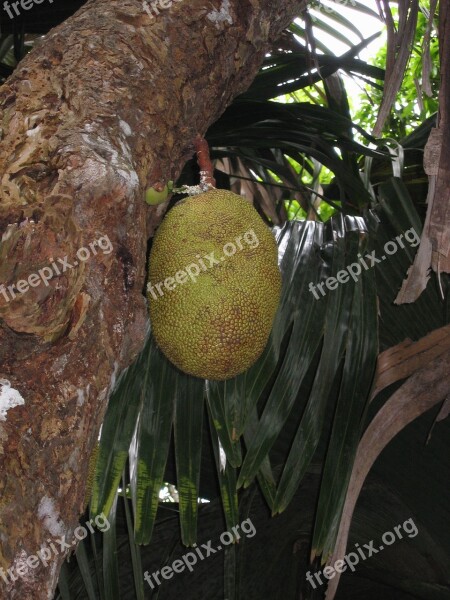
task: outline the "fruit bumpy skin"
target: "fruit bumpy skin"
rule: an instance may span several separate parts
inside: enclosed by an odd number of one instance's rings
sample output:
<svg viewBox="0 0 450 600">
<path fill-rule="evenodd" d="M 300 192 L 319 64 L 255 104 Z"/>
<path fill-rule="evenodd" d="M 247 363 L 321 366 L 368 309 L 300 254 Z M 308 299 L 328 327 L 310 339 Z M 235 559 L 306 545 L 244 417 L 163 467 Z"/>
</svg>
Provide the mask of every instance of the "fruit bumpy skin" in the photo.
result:
<svg viewBox="0 0 450 600">
<path fill-rule="evenodd" d="M 251 204 L 241 197 L 229 191 L 216 189 L 191 197 L 177 205 L 166 215 L 155 236 L 149 260 L 149 288 L 148 296 L 151 325 L 156 342 L 168 359 L 182 371 L 204 379 L 225 380 L 245 371 L 257 360 L 266 345 L 280 298 L 281 286 L 277 246 L 273 235 Z M 197 264 L 198 275 L 194 280 L 187 276 L 186 269 Z M 180 284 L 175 278 L 181 270 L 187 277 L 179 276 Z M 164 283 L 168 278 L 174 278 L 166 287 Z M 212 263 L 213 256 L 217 263 Z"/>
</svg>

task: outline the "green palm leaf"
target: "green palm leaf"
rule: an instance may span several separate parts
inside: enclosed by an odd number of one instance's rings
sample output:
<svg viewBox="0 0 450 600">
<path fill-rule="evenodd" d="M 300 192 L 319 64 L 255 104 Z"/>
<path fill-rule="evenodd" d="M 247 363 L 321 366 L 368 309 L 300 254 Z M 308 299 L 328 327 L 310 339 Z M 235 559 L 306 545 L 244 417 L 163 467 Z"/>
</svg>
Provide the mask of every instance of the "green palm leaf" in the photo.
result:
<svg viewBox="0 0 450 600">
<path fill-rule="evenodd" d="M 179 497 L 181 536 L 183 543 L 187 546 L 192 546 L 196 540 L 197 521 L 199 497 L 199 487 L 203 425 L 204 405 L 203 399 L 204 395 L 204 384 L 202 380 L 184 375 L 179 373 L 176 379 L 178 387 L 175 403 L 174 433 L 177 481 L 177 486 Z"/>
<path fill-rule="evenodd" d="M 136 428 L 136 423 L 146 395 L 146 376 L 149 372 L 149 361 L 151 357 L 149 350 L 150 341 L 147 342 L 143 351 L 133 365 L 121 375 L 116 388 L 111 396 L 102 429 L 90 506 L 91 514 L 94 517 L 102 513 L 108 515 L 112 507 L 127 458 L 132 438 Z"/>
<path fill-rule="evenodd" d="M 169 447 L 176 394 L 182 393 L 182 385 L 177 385 L 176 379 L 181 377 L 174 367 L 169 363 L 157 348 L 151 337 L 149 353 L 150 368 L 147 372 L 146 399 L 137 425 L 135 449 L 130 456 L 131 488 L 135 518 L 135 537 L 137 543 L 149 543 L 153 528 L 159 501 L 159 493 L 162 485 Z"/>
</svg>

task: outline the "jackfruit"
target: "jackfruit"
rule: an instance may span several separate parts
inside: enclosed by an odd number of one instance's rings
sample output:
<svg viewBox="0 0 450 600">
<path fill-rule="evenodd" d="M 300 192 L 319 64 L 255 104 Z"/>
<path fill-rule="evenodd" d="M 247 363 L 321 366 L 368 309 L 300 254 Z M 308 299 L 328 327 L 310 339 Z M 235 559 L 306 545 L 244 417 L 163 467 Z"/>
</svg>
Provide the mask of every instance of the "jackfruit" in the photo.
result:
<svg viewBox="0 0 450 600">
<path fill-rule="evenodd" d="M 156 342 L 168 359 L 182 371 L 204 379 L 225 380 L 244 372 L 258 359 L 267 343 L 280 297 L 281 283 L 276 242 L 271 232 L 250 203 L 240 196 L 225 190 L 214 189 L 180 202 L 165 217 L 155 235 L 149 261 L 149 282 L 147 288 L 151 326 Z"/>
</svg>

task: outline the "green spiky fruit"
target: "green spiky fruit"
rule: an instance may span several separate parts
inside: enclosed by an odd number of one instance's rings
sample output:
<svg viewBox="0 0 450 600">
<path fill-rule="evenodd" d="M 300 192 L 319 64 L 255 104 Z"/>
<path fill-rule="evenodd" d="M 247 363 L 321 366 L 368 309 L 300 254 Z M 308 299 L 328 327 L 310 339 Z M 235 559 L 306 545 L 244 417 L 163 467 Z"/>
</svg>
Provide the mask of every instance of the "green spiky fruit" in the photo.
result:
<svg viewBox="0 0 450 600">
<path fill-rule="evenodd" d="M 149 262 L 148 298 L 152 330 L 157 343 L 168 359 L 184 372 L 206 379 L 225 380 L 245 371 L 257 360 L 266 345 L 280 298 L 281 283 L 276 242 L 271 232 L 250 203 L 232 192 L 215 189 L 180 202 L 166 215 L 155 236 Z"/>
</svg>

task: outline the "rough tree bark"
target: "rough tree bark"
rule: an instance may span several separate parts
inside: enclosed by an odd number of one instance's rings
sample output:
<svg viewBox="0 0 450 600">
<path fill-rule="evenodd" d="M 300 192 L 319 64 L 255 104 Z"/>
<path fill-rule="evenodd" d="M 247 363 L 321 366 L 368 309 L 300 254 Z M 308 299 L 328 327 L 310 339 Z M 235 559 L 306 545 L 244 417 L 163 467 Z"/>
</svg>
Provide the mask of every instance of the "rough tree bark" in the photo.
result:
<svg viewBox="0 0 450 600">
<path fill-rule="evenodd" d="M 0 577 L 0 598 L 51 599 L 65 552 L 53 557 L 49 566 L 26 567 L 24 561 L 57 537 L 71 544 L 78 517 L 82 511 L 88 462 L 117 373 L 132 361 L 142 346 L 147 317 L 144 295 L 146 241 L 161 218 L 165 208 L 149 208 L 143 201 L 144 188 L 176 179 L 186 159 L 191 156 L 193 139 L 217 119 L 234 97 L 248 87 L 268 49 L 305 0 L 179 0 L 151 20 L 140 0 L 90 0 L 79 12 L 52 32 L 20 65 L 0 91 L 0 283 L 7 287 L 0 289 L 0 410 L 0 420 L 0 568 L 13 570 L 16 582 L 8 575 Z M 111 253 L 89 245 L 107 235 L 113 249 Z M 45 284 L 30 276 L 42 272 L 48 279 L 50 266 L 56 272 Z M 75 266 L 78 249 L 86 247 L 86 251 Z"/>
</svg>

